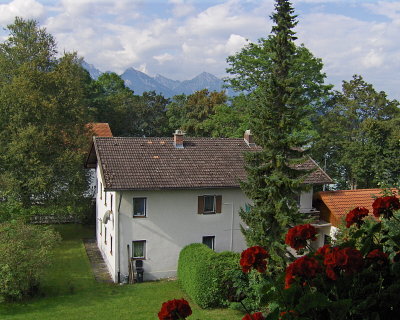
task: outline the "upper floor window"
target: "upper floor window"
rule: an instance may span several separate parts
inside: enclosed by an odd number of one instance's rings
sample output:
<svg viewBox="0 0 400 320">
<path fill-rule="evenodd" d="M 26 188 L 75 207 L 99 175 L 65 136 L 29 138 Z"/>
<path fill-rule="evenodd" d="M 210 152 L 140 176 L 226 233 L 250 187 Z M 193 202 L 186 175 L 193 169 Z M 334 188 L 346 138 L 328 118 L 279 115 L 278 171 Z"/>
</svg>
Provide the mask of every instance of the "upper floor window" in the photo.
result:
<svg viewBox="0 0 400 320">
<path fill-rule="evenodd" d="M 218 195 L 205 195 L 203 196 L 199 196 L 198 199 L 198 214 L 210 214 L 221 213 L 222 211 L 222 196 Z"/>
<path fill-rule="evenodd" d="M 100 186 L 99 190 L 100 194 L 100 201 L 102 198 L 103 190 L 103 186 L 101 182 L 100 181 Z"/>
<path fill-rule="evenodd" d="M 133 217 L 145 217 L 146 215 L 146 198 L 142 197 L 140 198 L 133 198 Z"/>
</svg>

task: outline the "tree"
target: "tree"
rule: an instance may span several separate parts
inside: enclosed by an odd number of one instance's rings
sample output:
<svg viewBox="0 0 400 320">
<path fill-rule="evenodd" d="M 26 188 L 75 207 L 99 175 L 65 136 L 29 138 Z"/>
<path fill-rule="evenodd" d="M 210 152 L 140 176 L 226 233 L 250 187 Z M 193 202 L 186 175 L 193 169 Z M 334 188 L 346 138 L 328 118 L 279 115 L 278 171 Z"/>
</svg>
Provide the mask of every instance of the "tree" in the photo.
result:
<svg viewBox="0 0 400 320">
<path fill-rule="evenodd" d="M 227 97 L 224 91 L 218 92 L 216 91 L 210 92 L 206 89 L 204 89 L 187 96 L 184 95 L 174 96 L 172 103 L 167 106 L 167 115 L 169 118 L 169 125 L 171 130 L 182 129 L 190 136 L 210 136 L 212 129 L 207 121 L 215 114 L 217 106 L 223 106 L 227 101 Z"/>
<path fill-rule="evenodd" d="M 317 126 L 319 138 L 313 146 L 313 156 L 318 160 L 322 161 L 326 160 L 328 173 L 336 180 L 339 188 L 366 188 L 377 187 L 380 182 L 391 184 L 398 182 L 400 177 L 398 167 L 399 159 L 399 131 L 398 127 L 400 112 L 398 108 L 399 103 L 395 100 L 389 100 L 384 92 L 377 92 L 372 85 L 365 82 L 361 76 L 354 75 L 352 81 L 343 81 L 342 92 L 336 92 L 329 107 L 318 117 Z"/>
<path fill-rule="evenodd" d="M 88 139 L 85 130 L 85 125 L 88 120 L 87 104 L 88 74 L 82 68 L 76 54 L 65 53 L 61 58 L 56 58 L 55 40 L 44 28 L 40 28 L 36 21 L 17 18 L 14 23 L 8 26 L 9 36 L 0 46 L 0 167 L 1 192 L 9 200 L 20 202 L 26 207 L 39 204 L 54 205 L 61 207 L 66 204 L 79 207 L 82 202 L 84 192 L 87 188 L 86 176 L 82 165 Z"/>
<path fill-rule="evenodd" d="M 96 122 L 105 122 L 109 123 L 111 130 L 115 136 L 128 136 L 133 135 L 135 130 L 134 126 L 136 117 L 135 107 L 138 103 L 139 97 L 135 96 L 133 91 L 126 86 L 122 78 L 115 73 L 103 73 L 97 80 L 93 82 L 92 89 L 92 107 L 94 110 L 94 117 Z"/>
<path fill-rule="evenodd" d="M 304 90 L 304 86 L 313 87 L 312 83 L 302 85 L 304 80 L 304 74 L 297 72 L 296 57 L 295 34 L 293 30 L 297 23 L 291 3 L 286 0 L 276 0 L 275 11 L 271 17 L 275 24 L 272 29 L 272 34 L 268 39 L 268 54 L 255 58 L 253 54 L 248 57 L 252 64 L 256 74 L 242 73 L 243 69 L 238 68 L 236 80 L 244 84 L 249 79 L 253 90 L 251 94 L 252 104 L 250 108 L 250 128 L 253 133 L 256 144 L 263 149 L 258 152 L 249 152 L 246 156 L 246 162 L 247 180 L 242 182 L 241 186 L 244 192 L 253 202 L 249 210 L 241 210 L 240 215 L 243 221 L 249 228 L 241 228 L 249 245 L 261 245 L 269 251 L 276 268 L 284 268 L 287 252 L 286 248 L 282 241 L 288 227 L 302 221 L 303 217 L 299 213 L 295 198 L 300 192 L 306 188 L 302 182 L 305 172 L 294 169 L 294 165 L 301 163 L 306 159 L 301 149 L 308 141 L 304 135 L 299 134 L 302 130 L 302 125 L 309 114 L 311 100 L 311 95 Z M 229 71 L 233 74 L 236 70 L 234 65 Z M 266 60 L 260 59 L 267 56 Z"/>
</svg>

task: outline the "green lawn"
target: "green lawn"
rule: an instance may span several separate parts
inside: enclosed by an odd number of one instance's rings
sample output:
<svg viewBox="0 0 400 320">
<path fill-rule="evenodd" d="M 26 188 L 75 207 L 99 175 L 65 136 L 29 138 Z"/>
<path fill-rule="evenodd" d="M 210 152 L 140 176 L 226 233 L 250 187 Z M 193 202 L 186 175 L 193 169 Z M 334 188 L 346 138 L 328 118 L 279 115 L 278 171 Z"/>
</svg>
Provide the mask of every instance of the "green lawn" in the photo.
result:
<svg viewBox="0 0 400 320">
<path fill-rule="evenodd" d="M 181 289 L 176 281 L 170 281 L 150 282 L 132 285 L 119 285 L 98 283 L 94 280 L 81 238 L 93 236 L 91 229 L 75 225 L 63 225 L 55 228 L 62 234 L 63 240 L 55 252 L 54 262 L 48 268 L 40 297 L 19 303 L 6 303 L 0 304 L 0 319 L 42 320 L 51 319 L 75 319 L 79 320 L 90 319 L 124 319 L 145 320 L 158 319 L 157 314 L 163 301 L 178 298 L 184 298 L 188 300 L 193 310 L 193 315 L 188 318 L 194 320 L 235 320 L 244 317 L 241 313 L 231 310 L 225 309 L 203 310 L 193 303 Z"/>
</svg>

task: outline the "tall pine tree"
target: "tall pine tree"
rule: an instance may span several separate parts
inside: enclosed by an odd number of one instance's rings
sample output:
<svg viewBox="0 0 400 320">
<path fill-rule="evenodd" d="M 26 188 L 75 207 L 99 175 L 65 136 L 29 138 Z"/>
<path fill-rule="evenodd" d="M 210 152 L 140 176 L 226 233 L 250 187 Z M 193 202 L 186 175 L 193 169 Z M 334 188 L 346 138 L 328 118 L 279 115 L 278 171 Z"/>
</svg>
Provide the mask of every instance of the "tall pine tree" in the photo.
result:
<svg viewBox="0 0 400 320">
<path fill-rule="evenodd" d="M 302 182 L 305 172 L 294 169 L 295 165 L 304 161 L 305 157 L 301 149 L 307 142 L 301 132 L 301 125 L 309 109 L 303 95 L 301 86 L 297 85 L 299 80 L 293 71 L 294 59 L 296 48 L 294 42 L 296 38 L 293 30 L 297 23 L 291 3 L 286 0 L 276 0 L 275 11 L 271 17 L 275 24 L 272 29 L 270 37 L 271 72 L 269 77 L 259 84 L 253 93 L 254 103 L 250 108 L 251 116 L 250 128 L 253 133 L 256 144 L 263 149 L 258 152 L 250 152 L 246 156 L 247 181 L 242 182 L 242 188 L 245 193 L 253 202 L 249 210 L 241 210 L 240 215 L 243 221 L 249 227 L 242 230 L 249 245 L 260 245 L 268 249 L 277 268 L 281 268 L 285 265 L 287 250 L 282 240 L 289 226 L 299 223 L 303 219 L 298 211 L 296 196 L 306 187 Z"/>
</svg>

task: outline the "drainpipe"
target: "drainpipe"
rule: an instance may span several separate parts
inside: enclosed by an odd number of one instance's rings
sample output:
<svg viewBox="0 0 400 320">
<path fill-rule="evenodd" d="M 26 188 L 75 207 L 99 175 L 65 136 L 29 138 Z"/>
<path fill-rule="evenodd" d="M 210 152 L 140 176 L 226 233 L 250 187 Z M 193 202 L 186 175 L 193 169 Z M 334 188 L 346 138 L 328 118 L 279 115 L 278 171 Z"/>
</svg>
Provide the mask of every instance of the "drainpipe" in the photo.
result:
<svg viewBox="0 0 400 320">
<path fill-rule="evenodd" d="M 118 250 L 118 269 L 117 273 L 118 279 L 118 283 L 122 282 L 120 281 L 120 275 L 120 209 L 122 198 L 122 194 L 123 192 L 121 190 L 120 194 L 118 207 L 117 212 L 117 224 L 116 222 L 117 230 L 117 236 L 116 243 Z"/>
<path fill-rule="evenodd" d="M 230 251 L 233 251 L 233 238 L 234 222 L 234 206 L 233 202 L 231 203 L 224 203 L 224 205 L 231 205 L 231 226 L 230 243 Z"/>
</svg>

